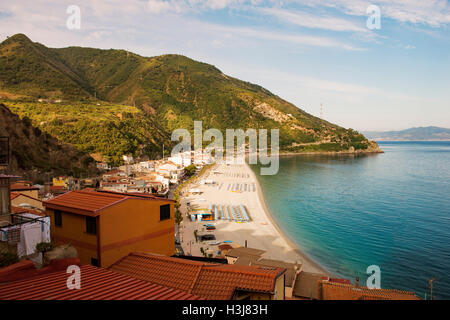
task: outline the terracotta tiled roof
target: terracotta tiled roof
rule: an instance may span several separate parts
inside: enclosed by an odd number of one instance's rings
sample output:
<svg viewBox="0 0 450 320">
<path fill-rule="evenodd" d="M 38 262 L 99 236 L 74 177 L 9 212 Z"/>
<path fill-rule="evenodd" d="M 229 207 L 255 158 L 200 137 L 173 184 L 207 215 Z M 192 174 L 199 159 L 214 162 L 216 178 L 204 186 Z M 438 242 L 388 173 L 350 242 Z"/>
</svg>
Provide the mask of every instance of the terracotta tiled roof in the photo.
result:
<svg viewBox="0 0 450 320">
<path fill-rule="evenodd" d="M 65 270 L 0 285 L 0 300 L 197 300 L 202 298 L 189 293 L 140 280 L 127 275 L 104 269 L 88 265 L 81 266 L 81 289 L 68 290 L 67 283 L 68 275 Z"/>
<path fill-rule="evenodd" d="M 285 272 L 285 269 L 279 268 L 274 268 L 266 269 L 257 267 L 229 265 L 222 265 L 218 266 L 204 266 L 191 293 L 210 299 L 216 300 L 227 299 L 231 299 L 236 290 L 255 292 L 274 293 L 276 279 Z"/>
<path fill-rule="evenodd" d="M 227 252 L 226 256 L 239 258 L 240 257 L 244 256 L 253 257 L 256 259 L 263 255 L 266 251 L 258 249 L 244 247 L 240 247 L 238 248 L 234 248 L 231 250 Z"/>
<path fill-rule="evenodd" d="M 302 271 L 297 277 L 293 290 L 293 296 L 309 299 L 320 299 L 319 290 L 319 281 L 328 279 L 327 275 Z"/>
<path fill-rule="evenodd" d="M 275 280 L 284 273 L 285 269 L 279 268 L 264 268 L 244 266 L 230 265 L 208 263 L 175 258 L 143 253 L 131 253 L 114 264 L 108 269 L 164 286 L 182 290 L 212 300 L 222 300 L 231 299 L 235 290 L 273 293 L 275 289 Z"/>
<path fill-rule="evenodd" d="M 13 192 L 11 192 L 11 200 L 13 200 L 20 196 L 24 197 L 37 201 L 42 202 L 41 200 L 30 196 L 25 194 Z"/>
<path fill-rule="evenodd" d="M 137 253 L 131 253 L 108 268 L 111 270 L 127 274 L 140 279 L 189 292 L 193 288 L 194 281 L 204 263 L 195 261 L 170 258 L 171 257 Z"/>
<path fill-rule="evenodd" d="M 297 272 L 300 270 L 301 265 L 297 265 L 295 264 L 277 260 L 258 258 L 260 259 L 254 259 L 249 256 L 240 256 L 235 263 L 237 265 L 241 265 L 254 266 L 265 267 L 282 268 L 286 269 L 285 277 L 285 285 L 288 287 L 293 287 Z"/>
<path fill-rule="evenodd" d="M 10 199 L 13 200 L 20 196 L 22 194 L 18 193 L 11 192 L 10 195 Z"/>
<path fill-rule="evenodd" d="M 330 281 L 321 281 L 322 290 L 322 299 L 325 300 L 391 300 L 421 300 L 413 292 L 397 290 L 393 289 L 370 289 L 366 287 L 357 287 L 353 285 L 329 282 Z"/>
<path fill-rule="evenodd" d="M 21 185 L 22 184 L 12 184 L 10 187 L 11 191 L 22 191 L 35 190 L 39 190 L 39 188 L 37 187 Z"/>
<path fill-rule="evenodd" d="M 63 190 L 66 188 L 63 186 L 50 186 L 50 190 L 53 190 L 51 191 L 56 190 Z"/>
<path fill-rule="evenodd" d="M 41 211 L 35 209 L 25 208 L 13 206 L 11 206 L 11 213 L 14 214 L 29 213 L 41 216 L 45 216 L 45 213 Z"/>
<path fill-rule="evenodd" d="M 99 215 L 101 211 L 109 207 L 130 199 L 137 199 L 145 201 L 150 200 L 161 200 L 161 198 L 142 196 L 138 196 L 124 193 L 106 192 L 80 191 L 72 191 L 44 202 L 44 207 L 53 209 L 66 210 L 70 212 L 86 215 L 95 216 Z"/>
</svg>

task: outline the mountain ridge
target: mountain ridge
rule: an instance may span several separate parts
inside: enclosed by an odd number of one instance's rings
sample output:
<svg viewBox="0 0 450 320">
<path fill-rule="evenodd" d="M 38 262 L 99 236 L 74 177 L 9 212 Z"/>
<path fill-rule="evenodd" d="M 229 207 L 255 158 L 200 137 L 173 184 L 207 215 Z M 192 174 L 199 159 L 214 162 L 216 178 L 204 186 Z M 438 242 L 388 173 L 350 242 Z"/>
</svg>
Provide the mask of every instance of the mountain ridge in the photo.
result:
<svg viewBox="0 0 450 320">
<path fill-rule="evenodd" d="M 193 120 L 203 120 L 204 129 L 216 128 L 222 131 L 229 128 L 280 129 L 280 147 L 286 152 L 349 151 L 355 150 L 377 152 L 378 146 L 353 129 L 346 129 L 311 115 L 260 86 L 225 75 L 217 67 L 179 55 L 170 54 L 153 57 L 144 57 L 124 50 L 71 47 L 53 49 L 32 41 L 22 34 L 17 34 L 0 43 L 0 93 L 5 97 L 16 96 L 18 101 L 22 100 L 30 104 L 39 99 L 62 102 L 61 106 L 75 102 L 91 105 L 108 103 L 135 106 L 142 111 L 161 132 L 157 138 L 148 133 L 154 141 L 152 147 L 154 152 L 160 152 L 158 145 L 164 143 L 169 147 L 174 144 L 170 141 L 170 132 L 178 128 L 183 128 L 193 131 Z M 29 111 L 26 107 L 15 106 L 14 111 L 23 116 Z M 35 114 L 27 114 L 35 122 L 39 117 Z M 66 126 L 77 126 L 78 118 L 71 122 Z M 134 148 L 130 153 L 139 154 L 138 148 Z M 68 135 L 64 134 L 58 137 L 66 140 Z M 144 139 L 138 144 L 146 144 Z"/>
<path fill-rule="evenodd" d="M 363 131 L 364 134 L 371 139 L 379 141 L 390 141 L 388 140 L 397 141 L 450 141 L 450 129 L 441 127 L 433 126 L 427 126 L 425 127 L 414 127 L 402 130 L 395 131 Z"/>
</svg>

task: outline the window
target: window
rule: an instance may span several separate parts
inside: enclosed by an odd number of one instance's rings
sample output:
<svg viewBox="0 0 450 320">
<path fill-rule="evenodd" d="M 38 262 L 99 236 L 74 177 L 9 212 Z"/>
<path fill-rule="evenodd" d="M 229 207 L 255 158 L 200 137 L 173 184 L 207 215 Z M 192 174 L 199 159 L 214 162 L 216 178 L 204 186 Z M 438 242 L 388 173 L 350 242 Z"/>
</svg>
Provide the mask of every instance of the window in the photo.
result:
<svg viewBox="0 0 450 320">
<path fill-rule="evenodd" d="M 98 267 L 99 266 L 98 263 L 98 259 L 94 258 L 91 258 L 91 265 Z"/>
<path fill-rule="evenodd" d="M 96 225 L 96 218 L 94 217 L 86 217 L 86 231 L 87 233 L 95 235 L 97 230 Z"/>
<path fill-rule="evenodd" d="M 54 220 L 55 226 L 61 227 L 62 225 L 62 215 L 61 211 L 57 210 L 55 210 L 54 213 Z"/>
<path fill-rule="evenodd" d="M 166 204 L 168 205 L 164 205 L 160 206 L 160 221 L 170 219 L 170 204 Z"/>
</svg>

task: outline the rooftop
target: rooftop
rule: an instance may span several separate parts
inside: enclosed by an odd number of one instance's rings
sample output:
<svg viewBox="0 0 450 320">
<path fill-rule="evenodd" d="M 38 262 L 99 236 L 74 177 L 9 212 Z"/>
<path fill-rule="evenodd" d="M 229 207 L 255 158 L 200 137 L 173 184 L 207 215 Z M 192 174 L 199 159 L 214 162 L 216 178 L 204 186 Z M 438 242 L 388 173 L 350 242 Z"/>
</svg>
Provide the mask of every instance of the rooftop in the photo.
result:
<svg viewBox="0 0 450 320">
<path fill-rule="evenodd" d="M 161 198 L 148 195 L 140 195 L 114 192 L 96 191 L 92 191 L 92 189 L 77 191 L 72 191 L 56 197 L 50 200 L 44 202 L 44 206 L 48 208 L 67 211 L 79 214 L 93 216 L 97 216 L 105 209 L 131 199 L 146 201 L 161 201 Z M 164 199 L 170 201 L 170 200 Z"/>
<path fill-rule="evenodd" d="M 231 299 L 236 290 L 255 292 L 260 292 L 273 293 L 275 289 L 275 280 L 286 271 L 282 268 L 267 268 L 231 265 L 217 264 L 195 261 L 144 253 L 131 253 L 114 264 L 108 269 L 125 274 L 153 283 L 180 290 L 206 298 L 216 300 L 224 300 Z"/>
<path fill-rule="evenodd" d="M 68 277 L 66 270 L 46 274 L 4 284 L 0 284 L 0 300 L 197 300 L 202 298 L 189 293 L 140 280 L 127 275 L 89 265 L 81 266 L 82 281 L 81 288 L 77 290 L 68 290 L 66 281 Z"/>
<path fill-rule="evenodd" d="M 38 187 L 22 185 L 23 184 L 11 184 L 10 188 L 12 192 L 13 191 L 22 191 L 35 190 L 39 190 L 39 188 Z"/>
<path fill-rule="evenodd" d="M 322 299 L 325 300 L 421 300 L 413 292 L 390 289 L 370 289 L 366 287 L 357 287 L 351 284 L 346 284 L 322 280 L 320 283 L 322 287 Z"/>
<path fill-rule="evenodd" d="M 297 277 L 293 290 L 293 296 L 310 299 L 320 299 L 319 292 L 319 281 L 322 280 L 328 279 L 327 275 L 308 272 L 301 272 Z"/>
<path fill-rule="evenodd" d="M 297 272 L 300 270 L 301 264 L 290 263 L 282 261 L 269 259 L 265 259 L 253 256 L 247 255 L 249 256 L 243 256 L 239 257 L 235 263 L 237 265 L 257 266 L 262 267 L 266 267 L 283 268 L 287 270 L 285 274 L 286 278 L 286 286 L 293 287 Z"/>
<path fill-rule="evenodd" d="M 11 206 L 11 213 L 14 214 L 30 213 L 35 215 L 44 216 L 45 216 L 45 213 L 39 210 L 32 208 L 27 207 L 23 207 Z"/>
<path fill-rule="evenodd" d="M 267 251 L 258 249 L 244 247 L 240 247 L 238 248 L 234 248 L 227 252 L 226 256 L 229 257 L 233 257 L 238 258 L 244 256 L 252 256 L 259 257 Z"/>
</svg>

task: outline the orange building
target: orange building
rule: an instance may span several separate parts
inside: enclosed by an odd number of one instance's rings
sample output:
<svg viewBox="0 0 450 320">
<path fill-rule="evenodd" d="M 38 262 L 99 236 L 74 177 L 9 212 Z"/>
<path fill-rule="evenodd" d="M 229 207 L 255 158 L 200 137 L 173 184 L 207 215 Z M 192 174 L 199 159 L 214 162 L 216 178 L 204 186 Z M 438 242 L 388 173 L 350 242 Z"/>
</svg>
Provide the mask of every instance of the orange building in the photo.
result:
<svg viewBox="0 0 450 320">
<path fill-rule="evenodd" d="M 45 202 L 46 213 L 51 219 L 51 233 L 53 241 L 57 244 L 65 244 L 70 243 L 76 247 L 82 264 L 90 264 L 103 267 L 107 267 L 121 258 L 134 251 L 150 252 L 170 256 L 174 254 L 175 248 L 174 223 L 174 200 L 159 198 L 147 195 L 134 195 L 86 189 L 82 191 L 72 191 Z"/>
</svg>

